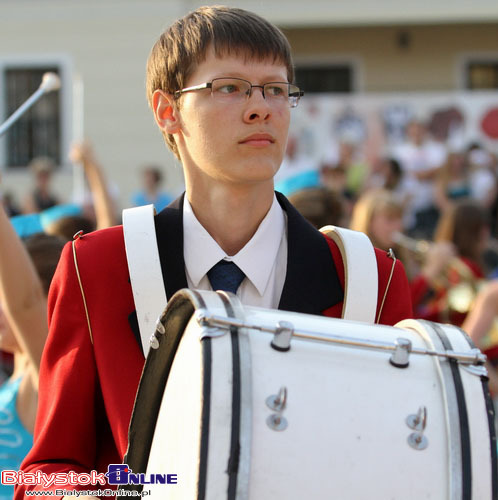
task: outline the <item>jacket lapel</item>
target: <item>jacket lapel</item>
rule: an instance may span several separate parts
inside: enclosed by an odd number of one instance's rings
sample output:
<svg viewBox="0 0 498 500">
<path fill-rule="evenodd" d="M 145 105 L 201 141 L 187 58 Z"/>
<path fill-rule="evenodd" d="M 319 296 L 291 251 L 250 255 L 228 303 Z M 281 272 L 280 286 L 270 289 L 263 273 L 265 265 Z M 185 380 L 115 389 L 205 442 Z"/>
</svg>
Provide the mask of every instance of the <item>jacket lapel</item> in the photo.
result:
<svg viewBox="0 0 498 500">
<path fill-rule="evenodd" d="M 183 207 L 184 193 L 181 196 L 156 215 L 155 220 L 157 242 L 159 250 L 160 260 L 163 277 L 165 284 L 166 295 L 169 301 L 178 290 L 188 287 L 185 271 L 185 265 L 183 251 Z"/>
<path fill-rule="evenodd" d="M 343 300 L 343 292 L 331 253 L 325 237 L 310 224 L 304 218 L 281 193 L 276 192 L 277 199 L 287 215 L 288 245 L 287 271 L 282 294 L 278 309 L 311 314 L 320 314 L 325 310 Z"/>
</svg>

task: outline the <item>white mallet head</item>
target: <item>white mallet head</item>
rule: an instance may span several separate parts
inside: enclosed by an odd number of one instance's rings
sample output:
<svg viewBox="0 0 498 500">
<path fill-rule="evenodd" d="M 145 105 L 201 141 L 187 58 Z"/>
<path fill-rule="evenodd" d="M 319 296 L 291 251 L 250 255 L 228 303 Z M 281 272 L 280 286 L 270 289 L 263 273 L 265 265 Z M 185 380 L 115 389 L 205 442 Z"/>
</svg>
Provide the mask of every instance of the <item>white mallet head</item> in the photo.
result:
<svg viewBox="0 0 498 500">
<path fill-rule="evenodd" d="M 43 75 L 41 85 L 40 83 L 40 88 L 46 93 L 60 89 L 61 83 L 60 78 L 56 73 L 48 72 Z"/>
</svg>

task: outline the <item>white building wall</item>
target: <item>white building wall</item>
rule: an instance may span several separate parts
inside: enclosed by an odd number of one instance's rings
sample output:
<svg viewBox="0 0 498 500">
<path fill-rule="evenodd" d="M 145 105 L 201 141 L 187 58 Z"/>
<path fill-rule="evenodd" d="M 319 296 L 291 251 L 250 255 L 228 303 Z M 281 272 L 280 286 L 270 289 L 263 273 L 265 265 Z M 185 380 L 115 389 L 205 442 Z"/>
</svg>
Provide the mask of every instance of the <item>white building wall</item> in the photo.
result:
<svg viewBox="0 0 498 500">
<path fill-rule="evenodd" d="M 73 77 L 81 78 L 84 88 L 84 136 L 91 141 L 109 177 L 119 190 L 121 206 L 126 205 L 139 180 L 137 168 L 146 162 L 157 162 L 167 169 L 169 186 L 174 190 L 180 189 L 182 182 L 181 170 L 167 150 L 146 103 L 144 90 L 145 64 L 149 50 L 162 30 L 174 19 L 202 4 L 219 2 L 184 0 L 2 0 L 0 4 L 0 62 L 14 59 L 33 60 L 52 57 L 63 62 L 66 74 L 64 96 L 69 108 L 64 129 L 69 141 L 74 135 L 72 111 L 79 107 L 73 98 L 71 84 Z M 240 0 L 226 3 L 255 11 L 282 26 L 291 28 L 302 27 L 377 24 L 491 21 L 498 19 L 498 3 L 494 0 L 484 0 L 469 2 L 462 0 L 405 1 L 383 0 L 314 0 L 310 3 L 302 0 L 275 0 L 268 2 L 257 0 Z M 4 186 L 19 195 L 29 186 L 29 175 L 4 171 L 2 177 Z M 56 186 L 62 196 L 68 199 L 72 184 L 71 168 L 67 166 L 57 175 Z M 76 118 L 76 130 L 82 121 Z"/>
<path fill-rule="evenodd" d="M 150 49 L 164 27 L 184 11 L 179 8 L 171 10 L 175 2 L 118 1 L 106 0 L 78 2 L 72 1 L 20 1 L 0 3 L 0 66 L 3 60 L 12 61 L 18 59 L 26 62 L 49 59 L 66 63 L 69 73 L 66 85 L 71 85 L 72 76 L 80 77 L 84 87 L 84 137 L 90 140 L 109 177 L 119 190 L 121 204 L 126 205 L 131 192 L 136 189 L 139 179 L 137 167 L 148 162 L 156 162 L 168 168 L 169 185 L 179 190 L 182 180 L 181 171 L 164 145 L 162 137 L 155 125 L 145 97 L 145 63 Z M 3 182 L 6 188 L 20 194 L 28 188 L 30 180 L 28 174 L 8 171 L 3 172 Z M 55 185 L 61 196 L 67 199 L 72 187 L 72 169 L 68 165 L 56 176 Z M 67 111 L 71 114 L 78 104 L 75 100 Z M 70 130 L 75 117 L 69 116 L 67 125 Z M 69 138 L 73 137 L 73 129 L 66 133 Z M 71 95 L 73 90 L 65 88 L 65 92 Z"/>
</svg>

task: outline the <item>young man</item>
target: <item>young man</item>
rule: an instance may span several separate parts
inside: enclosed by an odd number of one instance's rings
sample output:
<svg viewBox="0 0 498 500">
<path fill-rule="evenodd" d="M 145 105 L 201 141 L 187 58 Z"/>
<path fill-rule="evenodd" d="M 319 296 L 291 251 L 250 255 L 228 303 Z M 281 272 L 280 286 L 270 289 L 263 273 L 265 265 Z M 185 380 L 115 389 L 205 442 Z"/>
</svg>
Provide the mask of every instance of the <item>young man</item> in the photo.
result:
<svg viewBox="0 0 498 500">
<path fill-rule="evenodd" d="M 276 27 L 252 13 L 228 7 L 203 7 L 176 22 L 162 35 L 150 54 L 147 71 L 147 94 L 157 122 L 167 143 L 183 164 L 187 193 L 155 217 L 156 232 L 167 297 L 183 287 L 211 289 L 211 269 L 221 260 L 233 261 L 243 273 L 237 293 L 244 304 L 339 317 L 342 309 L 344 270 L 337 246 L 309 225 L 281 195 L 274 195 L 273 178 L 280 165 L 286 145 L 291 109 L 298 101 L 301 91 L 292 85 L 293 69 L 288 42 Z M 134 308 L 121 226 L 82 236 L 73 247 L 66 247 L 50 294 L 50 333 L 44 354 L 41 378 L 41 392 L 35 445 L 24 465 L 24 472 L 106 471 L 108 464 L 121 462 L 127 447 L 127 431 L 144 358 L 135 334 Z M 412 314 L 406 277 L 400 264 L 396 264 L 388 286 L 393 260 L 380 250 L 377 254 L 379 273 L 379 297 L 387 297 L 379 320 L 391 324 Z M 23 488 L 18 488 L 17 499 L 23 498 Z"/>
</svg>

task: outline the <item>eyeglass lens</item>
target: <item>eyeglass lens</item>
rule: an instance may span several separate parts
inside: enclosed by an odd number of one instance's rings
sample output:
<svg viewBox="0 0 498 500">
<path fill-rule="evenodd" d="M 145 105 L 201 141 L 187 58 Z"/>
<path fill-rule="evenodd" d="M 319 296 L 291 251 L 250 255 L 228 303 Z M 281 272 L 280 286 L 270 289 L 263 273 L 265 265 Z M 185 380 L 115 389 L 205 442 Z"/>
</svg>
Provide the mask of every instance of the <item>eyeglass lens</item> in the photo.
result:
<svg viewBox="0 0 498 500">
<path fill-rule="evenodd" d="M 295 107 L 299 99 L 299 89 L 293 85 L 282 82 L 274 82 L 266 83 L 262 86 L 254 85 L 247 81 L 242 79 L 232 78 L 219 78 L 212 81 L 211 90 L 213 96 L 217 99 L 225 101 L 232 100 L 240 100 L 247 99 L 252 93 L 254 88 L 262 88 L 263 95 L 266 99 L 274 104 L 283 104 Z"/>
</svg>

